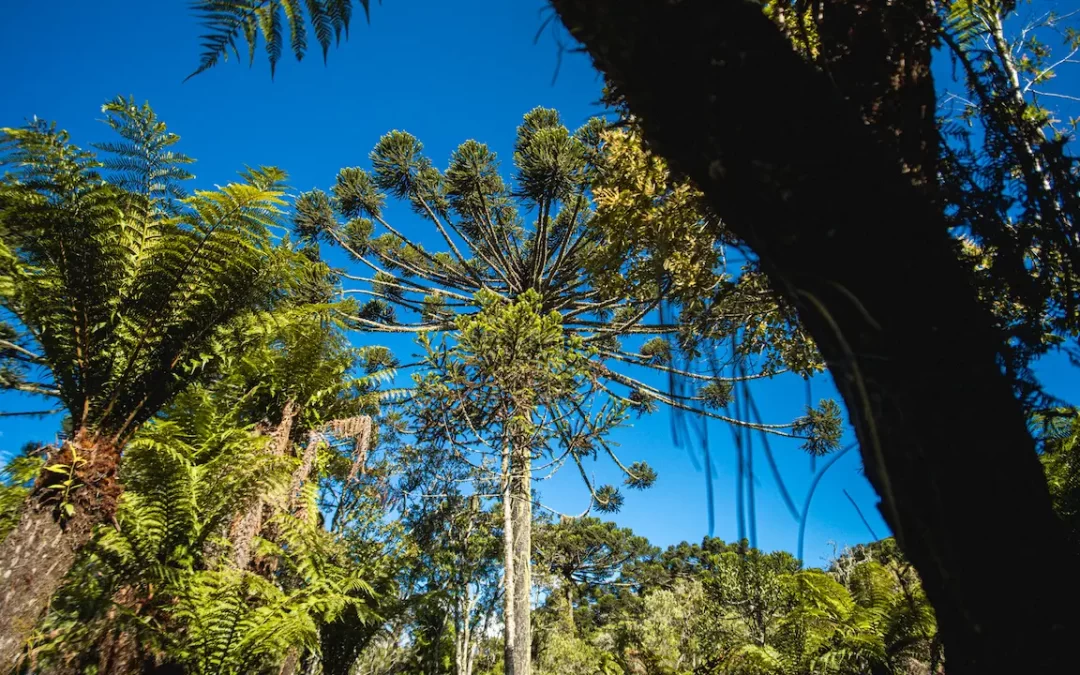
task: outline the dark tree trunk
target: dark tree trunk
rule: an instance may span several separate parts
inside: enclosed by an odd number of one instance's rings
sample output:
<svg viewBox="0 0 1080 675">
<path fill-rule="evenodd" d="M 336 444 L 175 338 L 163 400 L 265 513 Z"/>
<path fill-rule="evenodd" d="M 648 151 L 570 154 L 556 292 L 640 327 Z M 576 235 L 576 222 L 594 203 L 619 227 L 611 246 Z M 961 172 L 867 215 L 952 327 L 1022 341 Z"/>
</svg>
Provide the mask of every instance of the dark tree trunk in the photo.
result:
<svg viewBox="0 0 1080 675">
<path fill-rule="evenodd" d="M 825 358 L 856 429 L 867 474 L 882 499 L 881 511 L 919 572 L 937 614 L 952 673 L 1067 672 L 1072 664 L 1071 643 L 1080 625 L 1074 555 L 1054 514 L 1022 408 L 997 362 L 1001 341 L 958 259 L 942 213 L 923 181 L 926 169 L 914 155 L 927 142 L 912 126 L 930 124 L 928 63 L 892 63 L 899 70 L 865 95 L 842 82 L 844 76 L 863 77 L 851 61 L 826 77 L 805 62 L 754 2 L 731 0 L 553 0 L 564 24 L 579 39 L 640 122 L 650 146 L 697 182 L 728 226 L 754 250 L 776 288 L 792 302 Z M 1039 549 L 1039 569 L 1023 576 L 1022 587 L 1002 595 L 996 560 L 1003 532 L 1024 537 Z M 860 33 L 858 50 L 914 58 L 896 46 L 887 21 L 874 34 Z M 929 23 L 933 16 L 924 0 L 890 3 L 910 14 L 909 21 Z M 873 96 L 889 100 L 897 133 L 883 134 Z"/>
<path fill-rule="evenodd" d="M 71 465 L 73 450 L 81 459 L 74 474 L 79 485 L 67 498 L 74 510 L 70 516 L 62 513 L 60 492 L 56 484 L 66 476 L 44 470 L 29 499 L 17 526 L 0 545 L 0 672 L 5 672 L 17 663 L 29 636 L 74 563 L 79 550 L 90 541 L 95 524 L 112 517 L 120 491 L 116 474 L 118 455 L 111 447 L 100 446 L 78 437 L 50 457 L 50 462 Z"/>
</svg>

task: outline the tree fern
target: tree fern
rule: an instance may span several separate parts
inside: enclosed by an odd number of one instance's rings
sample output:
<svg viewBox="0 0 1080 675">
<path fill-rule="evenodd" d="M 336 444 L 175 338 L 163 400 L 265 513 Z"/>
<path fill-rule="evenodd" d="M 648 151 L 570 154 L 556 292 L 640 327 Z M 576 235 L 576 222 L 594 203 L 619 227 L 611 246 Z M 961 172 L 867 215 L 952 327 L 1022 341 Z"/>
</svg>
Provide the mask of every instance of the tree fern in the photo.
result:
<svg viewBox="0 0 1080 675">
<path fill-rule="evenodd" d="M 268 312 L 251 312 L 221 328 L 209 344 L 207 357 L 218 366 L 203 365 L 199 355 L 184 367 L 214 371 L 214 376 L 196 382 L 170 400 L 159 418 L 142 427 L 125 447 L 121 478 L 126 488 L 112 527 L 101 527 L 38 633 L 39 641 L 30 655 L 41 663 L 91 667 L 79 661 L 108 651 L 112 642 L 140 645 L 140 658 L 177 664 L 189 672 L 249 672 L 277 664 L 287 654 L 318 654 L 318 626 L 344 617 L 361 623 L 372 620 L 373 591 L 366 562 L 350 560 L 340 540 L 322 527 L 317 496 L 325 463 L 348 467 L 353 448 L 336 442 L 356 425 L 333 423 L 334 419 L 376 414 L 381 385 L 393 376 L 384 353 L 375 348 L 355 349 L 349 344 L 331 306 L 305 303 L 285 294 Z M 259 515 L 254 534 L 257 565 L 233 568 L 233 523 L 253 508 Z M 321 268 L 283 241 L 276 253 L 288 271 L 281 292 L 290 293 L 305 284 L 291 273 Z M 293 422 L 282 452 L 270 452 L 275 429 L 287 414 Z M 314 434 L 317 457 L 310 465 L 289 449 Z"/>
<path fill-rule="evenodd" d="M 211 192 L 201 191 L 185 201 L 183 210 L 175 219 L 131 205 L 140 197 L 100 178 L 100 161 L 70 144 L 66 133 L 38 122 L 25 128 L 3 130 L 9 152 L 4 160 L 16 170 L 3 185 L 4 220 L 8 221 L 6 276 L 11 290 L 2 299 L 5 308 L 19 318 L 40 344 L 61 398 L 73 415 L 76 429 L 89 428 L 119 445 L 199 372 L 181 367 L 205 351 L 224 325 L 254 308 L 270 309 L 277 280 L 270 228 L 274 226 L 282 199 L 282 172 L 271 168 L 248 170 L 241 181 Z M 171 182 L 178 174 L 160 166 L 166 159 L 138 167 L 126 159 L 136 146 L 116 145 L 118 166 L 127 168 L 119 182 L 145 187 L 144 204 L 158 204 L 177 189 Z M 148 106 L 134 111 L 125 108 L 126 122 L 119 127 L 130 137 L 134 126 L 154 125 L 158 131 L 141 139 L 151 145 L 172 142 Z"/>
<path fill-rule="evenodd" d="M 278 663 L 289 648 L 294 646 L 309 649 L 318 649 L 318 633 L 310 596 L 300 592 L 286 593 L 269 581 L 249 572 L 227 570 L 199 572 L 193 575 L 180 595 L 172 616 L 186 628 L 182 638 L 183 642 L 172 647 L 187 672 L 199 675 L 213 673 L 242 675 L 263 670 Z"/>
<path fill-rule="evenodd" d="M 229 521 L 255 500 L 284 496 L 298 461 L 264 452 L 269 437 L 255 434 L 252 426 L 236 426 L 235 411 L 221 408 L 222 399 L 197 389 L 180 398 L 167 419 L 148 424 L 127 447 L 122 477 L 127 488 L 116 515 L 116 527 L 102 527 L 41 628 L 34 658 L 44 663 L 61 662 L 76 655 L 93 655 L 106 636 L 126 632 L 151 660 L 176 663 L 191 673 L 249 673 L 277 664 L 290 648 L 318 652 L 318 626 L 349 611 L 368 618 L 373 591 L 359 566 L 344 567 L 341 546 L 317 522 L 313 487 L 306 488 L 307 517 L 301 518 L 278 508 L 268 526 L 276 535 L 261 542 L 260 553 L 277 561 L 278 573 L 265 577 L 248 570 L 233 569 L 217 552 L 231 543 L 224 539 Z"/>
<path fill-rule="evenodd" d="M 283 171 L 272 168 L 246 169 L 239 181 L 211 191 L 198 191 L 174 208 L 168 203 L 184 173 L 173 170 L 183 162 L 167 148 L 175 141 L 151 109 L 113 102 L 105 107 L 123 141 L 110 147 L 115 163 L 106 180 L 101 160 L 72 144 L 66 132 L 36 120 L 22 128 L 0 130 L 0 160 L 8 171 L 0 181 L 0 308 L 24 331 L 35 362 L 48 372 L 37 391 L 57 397 L 72 419 L 69 440 L 51 451 L 50 467 L 38 480 L 17 527 L 0 547 L 4 584 L 13 584 L 26 559 L 61 559 L 47 574 L 33 574 L 29 585 L 0 594 L 0 667 L 13 663 L 20 645 L 98 522 L 112 518 L 123 485 L 116 478 L 122 447 L 176 395 L 197 381 L 214 375 L 236 351 L 260 339 L 289 285 L 285 280 L 295 254 L 277 246 L 271 234 L 284 203 Z M 16 371 L 14 386 L 28 387 Z M 148 161 L 134 161 L 140 147 Z"/>
</svg>

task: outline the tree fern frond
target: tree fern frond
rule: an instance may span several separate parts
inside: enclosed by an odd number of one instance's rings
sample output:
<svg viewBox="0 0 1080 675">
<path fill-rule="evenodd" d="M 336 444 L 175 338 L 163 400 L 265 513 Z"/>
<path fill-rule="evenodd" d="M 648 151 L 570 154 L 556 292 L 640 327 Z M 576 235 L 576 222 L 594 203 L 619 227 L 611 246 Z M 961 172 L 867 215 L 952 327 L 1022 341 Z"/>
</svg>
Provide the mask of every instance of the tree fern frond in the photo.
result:
<svg viewBox="0 0 1080 675">
<path fill-rule="evenodd" d="M 279 292 L 283 258 L 275 251 L 270 232 L 277 222 L 283 202 L 282 172 L 269 168 L 249 169 L 244 181 L 182 200 L 177 217 L 155 218 L 145 204 L 166 204 L 176 190 L 168 181 L 185 174 L 158 170 L 185 164 L 184 156 L 161 150 L 176 141 L 148 107 L 136 108 L 121 98 L 105 105 L 124 142 L 107 148 L 121 151 L 119 166 L 127 167 L 139 153 L 156 157 L 139 168 L 142 196 L 103 181 L 97 171 L 102 163 L 69 143 L 65 133 L 41 122 L 3 133 L 4 163 L 15 168 L 0 186 L 4 206 L 0 216 L 5 247 L 15 255 L 5 266 L 4 278 L 11 287 L 0 300 L 23 323 L 40 344 L 60 397 L 73 415 L 76 429 L 88 428 L 121 444 L 177 392 L 205 372 L 181 368 L 199 354 L 213 360 L 208 351 L 227 325 L 254 309 L 270 310 Z"/>
<path fill-rule="evenodd" d="M 256 10 L 267 0 L 195 0 L 192 4 L 193 12 L 209 32 L 201 36 L 203 50 L 198 68 L 184 79 L 185 81 L 215 66 L 221 60 L 227 60 L 230 49 L 239 58 L 237 39 L 243 37 L 249 46 L 250 60 L 254 61 L 254 54 L 258 33 L 255 29 Z"/>
<path fill-rule="evenodd" d="M 271 78 L 273 79 L 276 69 L 276 65 L 280 58 L 283 51 L 281 23 L 281 7 L 280 0 L 265 0 L 255 11 L 259 27 L 265 42 L 265 47 L 270 67 Z"/>
<path fill-rule="evenodd" d="M 281 0 L 281 5 L 289 25 L 291 44 L 294 54 L 298 61 L 302 59 L 307 49 L 307 32 L 303 10 L 299 0 Z"/>
<path fill-rule="evenodd" d="M 105 123 L 120 137 L 122 141 L 96 144 L 93 147 L 112 156 L 104 160 L 103 166 L 116 174 L 110 182 L 128 192 L 140 195 L 149 201 L 151 209 L 150 218 L 162 215 L 175 215 L 179 210 L 178 200 L 187 196 L 179 183 L 194 177 L 183 167 L 194 162 L 190 157 L 170 149 L 181 139 L 177 134 L 170 132 L 147 103 L 137 107 L 133 97 L 125 98 L 118 96 L 102 105 L 102 110 L 106 115 Z"/>
<path fill-rule="evenodd" d="M 335 37 L 335 23 L 327 7 L 325 0 L 305 0 L 307 10 L 314 32 L 317 41 L 321 47 L 324 64 L 327 62 L 329 49 Z"/>
<path fill-rule="evenodd" d="M 242 40 L 247 43 L 250 61 L 254 60 L 255 47 L 260 35 L 264 41 L 272 77 L 282 53 L 284 38 L 282 24 L 287 22 L 291 48 L 296 59 L 300 60 L 305 56 L 308 46 L 307 37 L 309 24 L 320 47 L 325 63 L 332 41 L 339 44 L 343 35 L 347 40 L 354 2 L 358 2 L 363 9 L 366 19 L 370 20 L 370 0 L 295 0 L 197 0 L 192 3 L 194 12 L 208 32 L 201 37 L 203 50 L 198 67 L 187 79 L 206 71 L 227 58 L 230 51 L 238 55 L 237 41 Z M 286 21 L 280 20 L 283 13 Z"/>
</svg>

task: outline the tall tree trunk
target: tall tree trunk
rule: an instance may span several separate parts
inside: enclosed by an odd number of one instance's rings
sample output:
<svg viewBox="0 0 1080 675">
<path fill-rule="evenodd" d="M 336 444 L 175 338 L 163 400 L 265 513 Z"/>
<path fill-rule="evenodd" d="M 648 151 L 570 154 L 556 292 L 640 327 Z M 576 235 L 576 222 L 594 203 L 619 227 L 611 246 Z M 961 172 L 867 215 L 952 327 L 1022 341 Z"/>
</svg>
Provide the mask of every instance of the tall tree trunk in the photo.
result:
<svg viewBox="0 0 1080 675">
<path fill-rule="evenodd" d="M 531 671 L 531 605 L 530 601 L 531 579 L 530 569 L 531 551 L 531 450 L 525 445 L 510 443 L 503 456 L 504 553 L 504 672 L 508 675 L 529 675 Z"/>
<path fill-rule="evenodd" d="M 574 586 L 572 580 L 567 578 L 562 581 L 565 585 L 563 589 L 564 601 L 566 604 L 565 618 L 571 634 L 574 634 L 576 630 L 574 612 Z"/>
<path fill-rule="evenodd" d="M 76 560 L 77 552 L 91 540 L 94 526 L 113 517 L 121 488 L 117 478 L 118 452 L 110 445 L 96 442 L 79 433 L 50 457 L 49 464 L 75 465 L 74 477 L 76 484 L 64 500 L 61 482 L 70 476 L 46 470 L 41 474 L 16 527 L 0 545 L 0 672 L 5 672 L 17 663 L 27 639 Z M 71 505 L 71 514 L 66 513 L 64 503 Z M 80 458 L 78 464 L 72 461 L 73 456 Z"/>
<path fill-rule="evenodd" d="M 776 288 L 792 302 L 826 360 L 857 433 L 866 472 L 882 500 L 880 509 L 922 578 L 939 621 L 952 673 L 1067 672 L 1073 664 L 1072 643 L 1080 625 L 1074 555 L 1054 514 L 1022 409 L 998 363 L 1000 340 L 987 310 L 978 303 L 969 273 L 961 267 L 941 209 L 914 176 L 903 145 L 926 141 L 911 127 L 897 129 L 891 142 L 866 125 L 866 103 L 843 82 L 808 65 L 755 3 L 735 0 L 552 0 L 561 18 L 637 117 L 651 146 L 699 185 L 725 223 L 753 249 Z M 999 574 L 987 561 L 999 556 L 1002 532 L 1020 533 L 1040 549 L 1040 569 L 1024 576 L 1016 592 L 1001 595 Z M 893 77 L 877 85 L 893 85 L 895 112 L 928 119 L 935 111 L 925 108 L 929 63 L 914 63 L 925 72 L 920 78 Z M 887 4 L 910 14 L 909 21 L 933 22 L 928 0 L 864 3 L 860 11 Z M 887 21 L 876 35 L 860 33 L 863 47 L 890 54 Z"/>
<path fill-rule="evenodd" d="M 474 605 L 469 584 L 465 583 L 464 596 L 456 598 L 456 608 L 458 625 L 455 635 L 455 670 L 457 675 L 471 675 L 471 665 L 472 643 L 473 637 L 471 627 L 471 612 Z"/>
<path fill-rule="evenodd" d="M 515 581 L 516 581 L 514 548 L 515 540 L 515 524 L 513 516 L 513 504 L 512 450 L 509 443 L 503 450 L 502 465 L 503 544 L 504 634 L 504 675 L 517 675 L 513 669 L 516 646 L 517 629 Z"/>
<path fill-rule="evenodd" d="M 531 483 L 531 453 L 528 446 L 516 447 L 512 463 L 512 500 L 514 576 L 513 594 L 514 616 L 513 667 L 507 670 L 507 675 L 530 675 L 532 643 L 531 624 L 531 540 L 532 518 Z"/>
</svg>

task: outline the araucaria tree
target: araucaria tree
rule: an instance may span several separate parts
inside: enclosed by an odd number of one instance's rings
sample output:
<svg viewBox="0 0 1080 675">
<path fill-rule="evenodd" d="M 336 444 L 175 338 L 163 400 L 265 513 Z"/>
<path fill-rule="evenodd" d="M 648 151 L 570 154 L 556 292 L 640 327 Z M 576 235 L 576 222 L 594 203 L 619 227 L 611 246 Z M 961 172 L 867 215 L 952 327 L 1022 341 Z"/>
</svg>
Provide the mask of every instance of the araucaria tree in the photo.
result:
<svg viewBox="0 0 1080 675">
<path fill-rule="evenodd" d="M 420 424 L 416 442 L 457 455 L 498 486 L 504 512 L 507 674 L 529 673 L 529 568 L 533 470 L 575 463 L 591 493 L 590 508 L 617 510 L 623 498 L 617 487 L 593 485 L 582 460 L 604 454 L 623 470 L 627 487 L 646 488 L 656 477 L 645 463 L 623 464 L 604 435 L 634 411 L 647 412 L 662 402 L 770 433 L 794 436 L 793 425 L 752 424 L 718 412 L 731 401 L 733 383 L 752 375 L 697 375 L 691 390 L 674 395 L 644 381 L 650 370 L 665 377 L 678 372 L 670 363 L 680 323 L 661 318 L 660 303 L 683 273 L 703 274 L 699 269 L 666 267 L 658 257 L 634 256 L 599 272 L 588 261 L 601 259 L 612 244 L 593 223 L 595 188 L 626 167 L 605 165 L 605 124 L 596 118 L 572 134 L 552 110 L 538 108 L 526 114 L 515 141 L 513 185 L 504 182 L 495 154 L 478 141 L 468 140 L 454 152 L 445 173 L 435 168 L 416 138 L 399 130 L 384 135 L 371 154 L 371 171 L 350 167 L 340 171 L 331 196 L 317 189 L 298 198 L 295 226 L 301 235 L 341 246 L 364 273 L 342 275 L 367 286 L 347 291 L 371 298 L 350 319 L 361 330 L 423 335 L 426 354 L 418 366 L 413 409 Z M 446 250 L 431 252 L 384 217 L 386 194 L 407 202 L 418 217 L 428 222 Z M 709 251 L 705 273 L 721 277 L 720 259 L 711 239 L 699 249 Z M 680 214 L 693 223 L 708 216 L 688 197 Z M 431 333 L 441 333 L 448 339 L 433 341 Z M 665 198 L 662 187 L 652 198 Z"/>
<path fill-rule="evenodd" d="M 546 458 L 554 467 L 570 458 L 578 465 L 604 443 L 604 434 L 624 419 L 626 405 L 609 399 L 595 414 L 588 403 L 598 390 L 589 379 L 589 352 L 578 335 L 565 335 L 559 312 L 541 313 L 539 295 L 531 289 L 513 302 L 504 302 L 484 291 L 477 295 L 482 304 L 479 313 L 458 316 L 452 345 L 437 350 L 421 337 L 428 350 L 429 371 L 417 377 L 413 416 L 417 421 L 416 440 L 424 446 L 449 452 L 469 462 L 468 455 L 483 454 L 498 459 L 494 467 L 483 461 L 477 467 L 482 475 L 497 476 L 502 504 L 504 583 L 506 599 L 504 609 L 506 662 L 514 673 L 530 673 L 531 638 L 532 478 L 533 461 Z M 593 500 L 600 509 L 616 510 L 621 498 L 612 486 L 596 489 Z M 643 464 L 628 469 L 627 484 L 644 488 L 653 476 Z"/>
<path fill-rule="evenodd" d="M 277 223 L 284 173 L 274 168 L 248 169 L 239 182 L 179 200 L 188 159 L 170 149 L 178 139 L 148 108 L 118 98 L 103 108 L 120 140 L 101 148 L 110 158 L 103 161 L 71 144 L 66 133 L 37 120 L 23 128 L 2 130 L 3 162 L 10 171 L 0 182 L 0 307 L 24 332 L 32 362 L 48 373 L 37 392 L 58 398 L 71 417 L 71 433 L 61 446 L 53 449 L 16 526 L 0 547 L 0 668 L 12 665 L 26 637 L 97 523 L 112 520 L 122 488 L 116 477 L 122 448 L 174 395 L 199 378 L 214 371 L 233 346 L 260 334 L 259 313 L 272 310 L 283 289 L 284 260 L 275 250 L 269 229 Z"/>
</svg>

